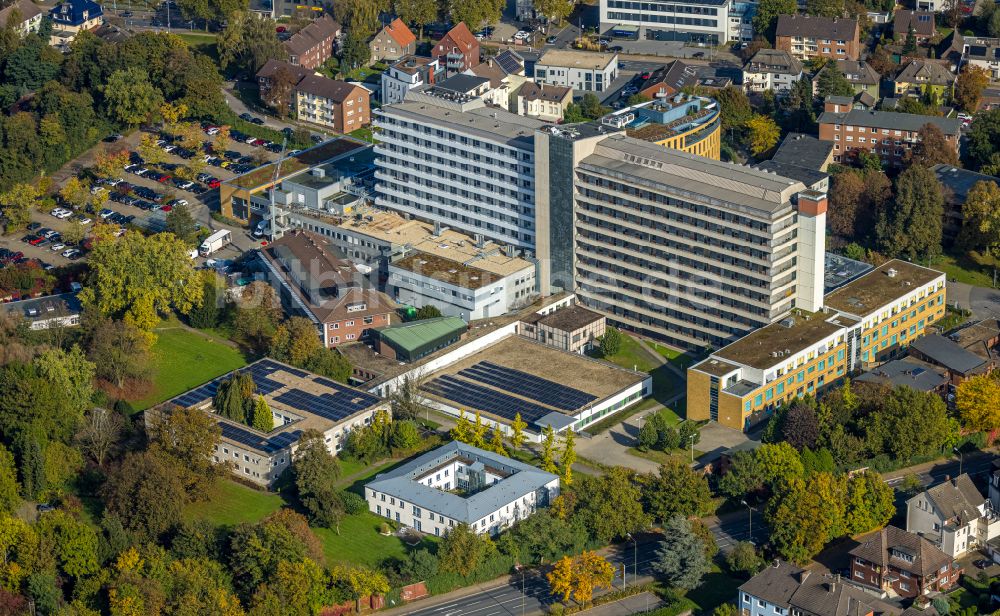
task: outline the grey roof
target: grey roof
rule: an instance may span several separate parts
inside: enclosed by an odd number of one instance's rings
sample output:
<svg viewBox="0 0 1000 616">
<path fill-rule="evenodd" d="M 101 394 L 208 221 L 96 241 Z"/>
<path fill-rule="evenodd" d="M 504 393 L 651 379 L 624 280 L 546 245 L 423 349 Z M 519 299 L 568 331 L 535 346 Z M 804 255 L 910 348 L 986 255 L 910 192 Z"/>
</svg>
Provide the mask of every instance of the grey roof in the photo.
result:
<svg viewBox="0 0 1000 616">
<path fill-rule="evenodd" d="M 938 164 L 932 167 L 940 183 L 951 192 L 950 198 L 957 204 L 963 204 L 970 189 L 977 183 L 981 181 L 992 182 L 1000 185 L 1000 178 L 944 164 Z"/>
<path fill-rule="evenodd" d="M 543 100 L 560 103 L 568 96 L 572 96 L 572 88 L 567 86 L 550 85 L 545 83 L 525 82 L 518 91 L 518 96 L 528 101 L 539 100 Z"/>
<path fill-rule="evenodd" d="M 654 70 L 639 86 L 640 90 L 644 90 L 651 87 L 662 84 L 676 91 L 680 91 L 687 86 L 697 85 L 698 80 L 696 67 L 686 64 L 680 60 L 674 60 L 669 65 L 665 65 Z"/>
<path fill-rule="evenodd" d="M 12 316 L 19 316 L 28 321 L 44 321 L 52 318 L 70 316 L 82 312 L 82 305 L 75 292 L 52 295 L 0 304 L 0 312 Z"/>
<path fill-rule="evenodd" d="M 330 79 L 322 76 L 309 74 L 305 76 L 295 87 L 296 90 L 302 92 L 327 99 L 337 103 L 342 103 L 353 97 L 356 91 L 364 91 L 367 95 L 367 90 L 360 86 L 350 83 L 342 81 Z"/>
<path fill-rule="evenodd" d="M 836 66 L 845 76 L 847 80 L 853 84 L 868 85 L 875 85 L 879 83 L 881 79 L 880 75 L 865 61 L 843 60 L 836 60 Z"/>
<path fill-rule="evenodd" d="M 380 108 L 377 114 L 396 115 L 426 124 L 440 126 L 469 135 L 476 135 L 502 142 L 509 146 L 530 149 L 534 149 L 534 131 L 549 124 L 536 119 L 517 115 L 496 107 L 487 107 L 481 98 L 451 100 L 441 95 L 432 88 L 409 90 L 402 102 Z"/>
<path fill-rule="evenodd" d="M 450 91 L 464 93 L 472 92 L 481 86 L 490 82 L 490 79 L 466 74 L 457 74 L 437 84 L 437 88 Z"/>
<path fill-rule="evenodd" d="M 932 575 L 942 568 L 951 564 L 954 560 L 925 538 L 890 525 L 859 539 L 860 544 L 849 552 L 849 554 L 879 565 L 886 571 L 890 565 L 898 569 L 909 572 L 921 577 Z M 894 556 L 894 551 L 899 551 L 913 555 L 912 562 Z"/>
<path fill-rule="evenodd" d="M 366 485 L 367 489 L 392 495 L 425 510 L 434 512 L 462 522 L 473 523 L 519 498 L 542 488 L 557 478 L 557 476 L 516 460 L 457 441 L 452 441 L 388 472 L 380 474 Z M 457 457 L 463 457 L 513 474 L 495 484 L 467 497 L 440 490 L 417 482 L 416 478 Z"/>
<path fill-rule="evenodd" d="M 780 37 L 787 36 L 798 36 L 827 39 L 842 40 L 853 40 L 858 32 L 857 21 L 853 19 L 838 18 L 832 19 L 824 17 L 803 15 L 779 15 L 776 30 L 776 36 Z"/>
<path fill-rule="evenodd" d="M 877 383 L 882 383 L 894 386 L 906 386 L 919 391 L 928 392 L 934 390 L 948 382 L 947 376 L 930 364 L 911 358 L 890 361 L 868 372 L 863 373 L 855 378 L 856 382 Z"/>
<path fill-rule="evenodd" d="M 6 26 L 8 19 L 15 9 L 19 12 L 21 17 L 21 24 L 33 18 L 42 13 L 42 11 L 32 0 L 18 0 L 18 1 L 0 10 L 0 26 Z"/>
<path fill-rule="evenodd" d="M 613 135 L 599 142 L 592 155 L 584 159 L 581 165 L 601 174 L 623 174 L 666 186 L 670 189 L 685 191 L 727 203 L 746 214 L 770 219 L 774 215 L 789 209 L 792 196 L 806 188 L 801 182 L 748 167 L 701 157 L 622 135 Z"/>
<path fill-rule="evenodd" d="M 858 126 L 916 132 L 926 124 L 936 125 L 946 135 L 959 136 L 961 121 L 956 118 L 950 118 L 884 111 L 852 110 L 848 112 L 823 112 L 817 120 L 819 124 L 846 124 Z"/>
<path fill-rule="evenodd" d="M 785 163 L 772 160 L 768 160 L 754 165 L 754 168 L 773 173 L 788 178 L 800 181 L 808 187 L 810 187 L 828 178 L 830 174 L 789 163 Z"/>
<path fill-rule="evenodd" d="M 971 373 L 984 366 L 986 362 L 983 358 L 968 351 L 953 341 L 938 334 L 930 334 L 919 338 L 912 343 L 911 348 L 927 358 L 951 371 L 963 374 Z"/>
<path fill-rule="evenodd" d="M 799 610 L 814 616 L 852 616 L 871 613 L 876 615 L 899 616 L 903 609 L 880 600 L 862 590 L 840 580 L 839 576 L 809 571 L 777 560 L 741 586 L 740 591 L 782 608 Z"/>
<path fill-rule="evenodd" d="M 772 73 L 781 74 L 798 75 L 802 73 L 802 65 L 801 61 L 794 57 L 787 51 L 775 49 L 761 49 L 749 60 L 744 68 L 745 71 L 753 73 Z"/>
<path fill-rule="evenodd" d="M 811 135 L 800 133 L 789 133 L 782 141 L 771 160 L 775 162 L 791 164 L 813 170 L 819 171 L 829 162 L 833 147 L 833 143 L 822 141 Z"/>
<path fill-rule="evenodd" d="M 896 37 L 906 37 L 911 27 L 913 28 L 915 35 L 919 35 L 925 37 L 933 36 L 936 31 L 934 12 L 926 11 L 904 10 L 899 10 L 895 13 L 893 25 L 893 32 Z"/>
<path fill-rule="evenodd" d="M 968 474 L 963 474 L 930 488 L 926 492 L 927 497 L 946 520 L 958 518 L 964 523 L 977 519 L 981 516 L 978 507 L 984 504 L 986 500 L 974 485 Z"/>
<path fill-rule="evenodd" d="M 914 59 L 903 66 L 896 75 L 893 81 L 901 83 L 913 83 L 949 86 L 955 79 L 955 75 L 942 65 L 932 61 L 925 61 Z"/>
</svg>

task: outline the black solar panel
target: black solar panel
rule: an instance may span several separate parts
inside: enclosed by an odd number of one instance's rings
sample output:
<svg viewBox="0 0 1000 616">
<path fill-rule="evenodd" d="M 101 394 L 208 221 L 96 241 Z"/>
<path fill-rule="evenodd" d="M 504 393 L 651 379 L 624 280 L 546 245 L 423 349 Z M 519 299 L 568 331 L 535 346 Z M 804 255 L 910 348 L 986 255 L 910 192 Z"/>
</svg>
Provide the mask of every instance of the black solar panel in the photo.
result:
<svg viewBox="0 0 1000 616">
<path fill-rule="evenodd" d="M 274 397 L 274 401 L 304 412 L 315 414 L 333 421 L 340 421 L 377 403 L 379 398 L 370 395 L 351 391 L 344 391 L 333 394 L 326 393 L 319 395 L 297 390 L 289 390 Z"/>
<path fill-rule="evenodd" d="M 523 68 L 523 67 L 518 59 L 512 52 L 504 51 L 496 56 L 494 60 L 506 73 L 510 74 L 520 72 Z"/>
<path fill-rule="evenodd" d="M 529 402 L 514 397 L 449 375 L 444 375 L 433 380 L 424 386 L 428 392 L 457 403 L 461 407 L 481 410 L 512 421 L 519 412 L 525 421 L 532 423 L 544 416 L 553 412 L 551 409 Z"/>
<path fill-rule="evenodd" d="M 596 400 L 596 396 L 522 371 L 497 365 L 488 361 L 483 361 L 459 373 L 463 376 L 482 382 L 517 395 L 525 397 L 562 410 L 574 411 Z"/>
<path fill-rule="evenodd" d="M 298 441 L 302 434 L 302 430 L 295 430 L 290 432 L 278 434 L 271 438 L 265 438 L 247 429 L 221 421 L 217 423 L 221 430 L 222 437 L 254 449 L 260 450 L 270 454 L 281 450 Z"/>
</svg>

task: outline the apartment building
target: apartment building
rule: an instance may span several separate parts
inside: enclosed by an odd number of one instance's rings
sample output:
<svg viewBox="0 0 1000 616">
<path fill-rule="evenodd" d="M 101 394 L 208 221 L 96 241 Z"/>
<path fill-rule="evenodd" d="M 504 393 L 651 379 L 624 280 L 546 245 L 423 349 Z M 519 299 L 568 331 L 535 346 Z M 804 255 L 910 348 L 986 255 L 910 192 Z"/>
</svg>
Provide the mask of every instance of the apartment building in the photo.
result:
<svg viewBox="0 0 1000 616">
<path fill-rule="evenodd" d="M 383 107 L 376 111 L 376 125 L 382 131 L 376 147 L 378 192 L 376 202 L 379 207 L 418 217 L 521 249 L 533 252 L 536 238 L 534 130 L 546 126 L 543 122 L 487 106 L 482 99 L 443 91 L 434 87 L 408 92 L 403 102 Z"/>
<path fill-rule="evenodd" d="M 290 64 L 314 71 L 332 56 L 335 42 L 341 34 L 341 25 L 328 15 L 325 14 L 311 22 L 283 43 Z"/>
<path fill-rule="evenodd" d="M 978 549 L 983 549 L 1000 535 L 1000 515 L 994 509 L 991 501 L 982 495 L 968 474 L 962 474 L 931 487 L 906 501 L 906 530 L 927 539 L 951 558 L 963 558 Z"/>
<path fill-rule="evenodd" d="M 877 101 L 879 97 L 879 85 L 882 77 L 866 61 L 838 60 L 834 63 L 830 63 L 813 76 L 813 92 L 815 96 L 818 92 L 818 85 L 820 76 L 825 71 L 834 69 L 839 70 L 853 87 L 855 95 L 867 94 L 872 102 Z"/>
<path fill-rule="evenodd" d="M 616 129 L 624 128 L 628 136 L 650 142 L 665 147 L 717 160 L 721 157 L 721 121 L 719 107 L 715 99 L 678 93 L 672 97 L 643 102 L 611 113 L 600 120 L 602 124 Z"/>
<path fill-rule="evenodd" d="M 900 260 L 892 260 L 826 295 L 819 304 L 808 310 L 795 310 L 779 321 L 762 328 L 710 354 L 708 358 L 688 369 L 688 418 L 710 419 L 728 427 L 745 430 L 768 418 L 775 409 L 797 397 L 817 394 L 859 370 L 866 370 L 900 355 L 945 313 L 945 274 Z"/>
<path fill-rule="evenodd" d="M 444 78 L 444 70 L 437 59 L 412 55 L 408 55 L 393 63 L 388 70 L 382 73 L 380 82 L 381 92 L 380 101 L 382 105 L 389 105 L 398 103 L 403 101 L 407 92 L 414 89 L 434 84 Z"/>
<path fill-rule="evenodd" d="M 958 152 L 961 124 L 959 119 L 884 111 L 853 109 L 853 99 L 842 97 L 828 97 L 824 104 L 824 111 L 818 119 L 820 140 L 834 143 L 834 162 L 846 162 L 855 157 L 857 151 L 863 149 L 879 155 L 886 166 L 899 166 L 918 139 L 918 133 L 924 125 L 931 124 L 939 128 L 950 145 Z"/>
<path fill-rule="evenodd" d="M 494 535 L 549 504 L 559 493 L 559 478 L 555 475 L 502 455 L 453 441 L 389 471 L 378 475 L 365 485 L 365 496 L 370 512 L 421 532 L 442 536 L 457 524 L 466 524 L 476 533 Z"/>
<path fill-rule="evenodd" d="M 479 40 L 472 33 L 464 22 L 460 22 L 435 43 L 431 50 L 431 55 L 441 63 L 449 74 L 462 73 L 480 63 L 480 47 Z"/>
<path fill-rule="evenodd" d="M 103 7 L 92 0 L 64 0 L 49 10 L 49 17 L 52 22 L 52 30 L 50 37 L 49 44 L 66 53 L 70 50 L 69 46 L 75 38 L 79 32 L 93 30 L 104 24 Z"/>
<path fill-rule="evenodd" d="M 570 87 L 577 91 L 585 92 L 590 91 L 603 93 L 618 76 L 618 55 L 613 53 L 595 53 L 571 50 L 553 50 L 547 51 L 535 62 L 534 79 L 537 83 Z"/>
<path fill-rule="evenodd" d="M 374 63 L 379 61 L 394 62 L 406 56 L 412 56 L 416 49 L 416 38 L 404 22 L 398 16 L 394 21 L 382 28 L 372 39 L 369 43 L 370 61 Z"/>
<path fill-rule="evenodd" d="M 16 30 L 23 36 L 33 32 L 38 32 L 41 25 L 43 14 L 42 10 L 31 0 L 19 0 L 0 10 L 0 27 L 9 27 Z M 15 10 L 19 18 L 18 23 L 10 24 L 8 23 Z"/>
<path fill-rule="evenodd" d="M 259 256 L 268 280 L 277 292 L 289 314 L 304 316 L 314 322 L 324 347 L 330 347 L 365 339 L 373 329 L 390 325 L 396 306 L 387 296 L 372 288 L 354 263 L 341 254 L 329 239 L 308 231 L 294 230 L 259 250 Z"/>
<path fill-rule="evenodd" d="M 307 75 L 295 86 L 297 118 L 301 120 L 327 126 L 340 133 L 349 133 L 355 130 L 369 126 L 371 122 L 370 107 L 370 95 L 368 90 L 361 86 L 316 75 Z"/>
<path fill-rule="evenodd" d="M 819 57 L 824 57 L 839 60 L 847 59 L 858 60 L 860 51 L 859 28 L 856 20 L 841 18 L 832 19 L 818 16 L 798 15 L 780 15 L 777 22 L 775 48 L 789 52 L 794 56 L 802 60 Z"/>
<path fill-rule="evenodd" d="M 676 41 L 717 45 L 733 40 L 743 40 L 745 30 L 740 12 L 735 13 L 736 23 L 731 23 L 732 0 L 686 0 L 668 3 L 660 2 L 648 3 L 625 0 L 601 0 L 599 4 L 601 33 L 616 27 L 627 26 L 639 28 L 638 38 L 651 40 Z"/>
<path fill-rule="evenodd" d="M 901 616 L 904 612 L 901 607 L 881 600 L 875 595 L 854 586 L 836 574 L 815 572 L 776 560 L 740 587 L 737 602 L 741 616 Z"/>
<path fill-rule="evenodd" d="M 565 86 L 559 86 L 526 82 L 518 89 L 516 95 L 517 105 L 516 109 L 518 114 L 548 122 L 558 122 L 562 120 L 566 110 L 572 101 L 573 88 Z"/>
<path fill-rule="evenodd" d="M 505 50 L 494 56 L 488 56 L 479 64 L 467 70 L 464 74 L 489 79 L 489 90 L 482 96 L 487 103 L 515 113 L 519 113 L 516 95 L 523 86 L 532 82 L 525 75 L 524 58 L 512 50 Z"/>
<path fill-rule="evenodd" d="M 616 134 L 598 142 L 592 154 L 580 161 L 575 173 L 575 257 L 576 291 L 583 305 L 606 315 L 613 324 L 644 335 L 687 347 L 717 345 L 769 324 L 795 307 L 816 311 L 822 303 L 826 197 L 793 180 L 684 153 Z"/>
<path fill-rule="evenodd" d="M 162 415 L 178 407 L 199 409 L 211 417 L 222 431 L 213 449 L 212 458 L 216 464 L 228 464 L 234 476 L 259 486 L 270 488 L 289 467 L 301 436 L 307 430 L 316 430 L 322 434 L 329 452 L 335 456 L 341 450 L 350 431 L 370 424 L 378 410 L 389 411 L 389 404 L 372 394 L 288 365 L 270 358 L 263 358 L 237 371 L 253 379 L 257 394 L 261 395 L 272 412 L 273 430 L 262 432 L 250 426 L 222 417 L 214 407 L 214 396 L 221 382 L 231 379 L 236 371 L 228 373 L 180 395 L 144 413 L 147 426 L 161 419 Z"/>
<path fill-rule="evenodd" d="M 851 558 L 851 582 L 881 592 L 891 593 L 899 597 L 910 598 L 937 592 L 946 593 L 957 585 L 963 569 L 956 561 L 924 537 L 890 525 L 858 539 L 859 545 L 848 552 Z"/>
<path fill-rule="evenodd" d="M 899 69 L 893 80 L 894 92 L 896 97 L 904 97 L 908 96 L 917 98 L 932 97 L 941 102 L 946 101 L 956 81 L 956 75 L 943 65 L 935 61 L 929 61 L 912 59 Z"/>
<path fill-rule="evenodd" d="M 792 56 L 790 52 L 777 49 L 760 49 L 747 63 L 743 68 L 743 81 L 746 91 L 760 93 L 771 89 L 777 94 L 786 94 L 791 88 L 803 75 L 801 61 Z"/>
</svg>

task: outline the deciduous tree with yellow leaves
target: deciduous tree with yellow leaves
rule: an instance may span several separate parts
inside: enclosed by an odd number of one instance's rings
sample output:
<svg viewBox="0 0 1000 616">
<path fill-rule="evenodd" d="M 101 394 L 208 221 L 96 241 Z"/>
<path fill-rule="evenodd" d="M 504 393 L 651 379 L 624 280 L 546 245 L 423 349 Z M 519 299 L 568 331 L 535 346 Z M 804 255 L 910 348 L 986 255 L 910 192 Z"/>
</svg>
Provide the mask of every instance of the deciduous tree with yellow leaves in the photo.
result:
<svg viewBox="0 0 1000 616">
<path fill-rule="evenodd" d="M 1000 429 L 1000 383 L 994 378 L 988 375 L 978 375 L 964 381 L 957 387 L 956 398 L 956 407 L 966 428 L 973 431 L 993 432 Z"/>
</svg>

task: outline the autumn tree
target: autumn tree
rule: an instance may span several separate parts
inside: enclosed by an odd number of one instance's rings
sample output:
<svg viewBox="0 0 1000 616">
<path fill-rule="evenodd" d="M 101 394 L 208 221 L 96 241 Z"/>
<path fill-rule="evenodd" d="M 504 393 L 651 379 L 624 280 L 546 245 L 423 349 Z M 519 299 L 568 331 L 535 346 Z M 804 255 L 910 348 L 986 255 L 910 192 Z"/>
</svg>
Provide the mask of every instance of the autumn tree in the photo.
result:
<svg viewBox="0 0 1000 616">
<path fill-rule="evenodd" d="M 622 538 L 647 526 L 650 518 L 642 507 L 642 493 L 638 478 L 634 472 L 622 467 L 612 467 L 601 477 L 581 476 L 574 487 L 577 504 L 576 516 L 588 529 L 591 535 L 603 543 L 607 543 L 617 538 Z"/>
<path fill-rule="evenodd" d="M 997 380 L 988 375 L 976 375 L 964 381 L 957 387 L 955 404 L 963 423 L 967 429 L 976 431 L 993 432 L 1000 429 L 1000 385 Z"/>
<path fill-rule="evenodd" d="M 785 415 L 782 430 L 783 435 L 786 441 L 797 449 L 812 448 L 820 437 L 820 429 L 819 420 L 812 405 L 808 404 L 798 398 L 791 403 Z"/>
<path fill-rule="evenodd" d="M 172 463 L 173 471 L 180 481 L 190 501 L 205 499 L 212 491 L 216 482 L 224 472 L 224 467 L 214 464 L 212 454 L 221 434 L 218 423 L 209 415 L 195 408 L 175 408 L 157 413 L 146 422 L 149 441 L 149 452 L 166 457 Z"/>
<path fill-rule="evenodd" d="M 572 484 L 572 466 L 575 462 L 577 458 L 575 450 L 575 434 L 571 427 L 569 427 L 563 437 L 563 447 L 560 460 L 561 474 L 562 484 L 568 486 Z"/>
<path fill-rule="evenodd" d="M 691 522 L 680 515 L 674 515 L 664 526 L 664 538 L 656 552 L 656 558 L 652 566 L 654 571 L 660 575 L 669 586 L 684 590 L 691 590 L 699 585 L 704 575 L 710 571 L 710 561 L 706 558 L 703 541 L 693 532 Z"/>
<path fill-rule="evenodd" d="M 293 463 L 295 482 L 300 499 L 313 521 L 322 526 L 335 529 L 339 535 L 339 524 L 345 513 L 343 503 L 339 496 L 336 481 L 340 473 L 339 464 L 327 448 L 322 434 L 314 430 L 307 430 L 300 439 Z"/>
<path fill-rule="evenodd" d="M 996 256 L 1000 256 L 1000 189 L 994 181 L 979 181 L 968 192 L 965 201 L 962 206 L 962 225 L 958 237 L 958 245 L 966 250 L 982 252 Z"/>
<path fill-rule="evenodd" d="M 785 559 L 798 563 L 805 563 L 822 549 L 828 541 L 843 534 L 846 491 L 844 480 L 827 473 L 818 473 L 806 480 L 796 479 L 782 487 L 769 502 L 764 518 L 772 529 L 771 539 L 778 553 Z"/>
<path fill-rule="evenodd" d="M 419 34 L 418 39 L 423 39 L 423 29 L 426 24 L 433 23 L 438 19 L 439 9 L 439 4 L 434 0 L 396 0 L 393 4 L 394 9 L 399 18 L 408 24 L 417 24 L 419 27 Z"/>
<path fill-rule="evenodd" d="M 475 418 L 471 430 L 471 444 L 475 447 L 484 448 L 486 444 L 485 436 L 487 431 L 487 426 L 484 424 L 481 413 L 478 409 L 475 414 Z"/>
<path fill-rule="evenodd" d="M 642 477 L 642 491 L 645 503 L 645 508 L 655 520 L 666 521 L 676 515 L 687 517 L 708 515 L 714 508 L 712 493 L 705 475 L 692 469 L 685 462 L 672 458 L 666 463 L 661 465 L 657 475 L 647 475 Z"/>
<path fill-rule="evenodd" d="M 517 412 L 511 424 L 511 433 L 509 437 L 511 445 L 514 449 L 520 449 L 525 440 L 524 430 L 527 426 L 527 423 L 522 419 L 521 414 Z"/>
<path fill-rule="evenodd" d="M 559 24 L 572 13 L 575 5 L 575 0 L 539 0 L 534 5 L 537 13 L 549 18 L 554 23 Z"/>
<path fill-rule="evenodd" d="M 457 24 L 463 21 L 473 32 L 479 29 L 485 24 L 494 24 L 500 21 L 501 13 L 505 5 L 504 0 L 451 0 L 449 13 L 453 23 Z"/>
<path fill-rule="evenodd" d="M 869 471 L 852 475 L 847 484 L 847 497 L 845 511 L 845 522 L 847 533 L 853 535 L 857 535 L 881 528 L 888 524 L 896 511 L 894 501 L 895 496 L 893 488 L 887 484 L 879 474 Z"/>
<path fill-rule="evenodd" d="M 956 80 L 954 98 L 959 107 L 970 113 L 977 111 L 984 91 L 989 84 L 989 76 L 985 69 L 968 62 Z M 960 4 L 958 0 L 954 0 L 955 4 Z"/>
<path fill-rule="evenodd" d="M 582 606 L 589 604 L 595 591 L 602 588 L 611 588 L 614 577 L 614 567 L 603 557 L 593 551 L 585 551 L 573 559 L 565 555 L 555 563 L 552 569 L 546 576 L 551 588 L 552 594 L 561 597 L 562 603 L 568 603 L 571 597 Z"/>
<path fill-rule="evenodd" d="M 543 431 L 542 449 L 540 462 L 541 468 L 547 472 L 554 473 L 557 471 L 555 460 L 555 432 L 551 425 L 546 425 Z"/>
<path fill-rule="evenodd" d="M 0 213 L 4 220 L 4 229 L 7 234 L 23 229 L 29 223 L 31 210 L 42 193 L 36 186 L 28 183 L 18 183 L 0 194 Z"/>
<path fill-rule="evenodd" d="M 568 603 L 572 595 L 573 589 L 573 580 L 575 564 L 572 558 L 565 555 L 555 562 L 551 571 L 546 574 L 551 590 L 552 594 L 561 597 L 562 603 Z"/>
<path fill-rule="evenodd" d="M 944 201 L 940 183 L 932 170 L 920 165 L 913 165 L 899 175 L 896 182 L 896 197 L 894 206 L 882 212 L 876 225 L 876 233 L 881 249 L 890 256 L 902 256 L 911 261 L 924 260 L 940 254 L 941 246 L 943 206 Z"/>
<path fill-rule="evenodd" d="M 270 343 L 270 355 L 275 358 L 304 368 L 311 357 L 323 350 L 315 323 L 304 317 L 294 316 L 277 327 Z"/>
<path fill-rule="evenodd" d="M 252 427 L 264 433 L 270 432 L 274 427 L 273 414 L 263 396 L 258 396 L 254 406 L 252 418 Z"/>
<path fill-rule="evenodd" d="M 195 270 L 186 245 L 171 234 L 158 234 L 147 236 L 131 230 L 115 241 L 97 242 L 89 255 L 90 275 L 89 283 L 79 294 L 84 305 L 107 317 L 123 319 L 125 323 L 150 333 L 160 319 L 160 315 L 173 310 L 185 314 L 201 303 L 203 291 L 199 275 Z"/>
<path fill-rule="evenodd" d="M 502 456 L 509 456 L 503 442 L 503 435 L 498 425 L 495 425 L 491 432 L 491 437 L 487 449 Z"/>
<path fill-rule="evenodd" d="M 96 152 L 95 159 L 94 169 L 100 177 L 107 178 L 115 178 L 119 177 L 123 174 L 125 166 L 129 164 L 129 154 L 128 150 L 123 149 L 121 150 L 106 152 Z"/>
<path fill-rule="evenodd" d="M 121 123 L 132 127 L 150 119 L 158 110 L 164 96 L 150 79 L 148 73 L 141 67 L 133 66 L 112 72 L 101 89 L 109 115 Z"/>
<path fill-rule="evenodd" d="M 149 379 L 151 372 L 150 341 L 146 333 L 127 323 L 109 318 L 100 318 L 88 330 L 87 356 L 96 366 L 96 376 L 121 389 L 129 383 L 142 383 Z"/>
<path fill-rule="evenodd" d="M 73 176 L 68 179 L 59 192 L 61 198 L 74 209 L 85 209 L 90 200 L 90 187 L 89 182 Z"/>
<path fill-rule="evenodd" d="M 125 426 L 125 422 L 121 415 L 112 410 L 96 407 L 88 413 L 76 437 L 82 452 L 89 456 L 99 467 L 103 467 L 105 461 L 118 447 Z"/>
<path fill-rule="evenodd" d="M 154 539 L 180 521 L 182 508 L 186 500 L 184 487 L 173 466 L 162 456 L 147 451 L 127 453 L 121 463 L 112 469 L 102 490 L 102 494 L 107 512 L 116 515 L 126 530 L 148 539 Z"/>
<path fill-rule="evenodd" d="M 775 121 L 768 116 L 756 114 L 746 122 L 746 126 L 748 130 L 748 141 L 750 150 L 755 156 L 759 156 L 768 151 L 776 145 L 780 137 L 780 129 Z"/>
<path fill-rule="evenodd" d="M 846 238 L 854 237 L 856 232 L 856 221 L 859 206 L 864 189 L 862 175 L 852 169 L 844 169 L 834 175 L 831 182 L 829 210 L 828 215 L 828 225 L 831 232 Z"/>
<path fill-rule="evenodd" d="M 253 347 L 259 349 L 266 349 L 275 332 L 282 315 L 281 304 L 274 289 L 265 281 L 256 281 L 245 287 L 238 303 L 234 317 L 234 324 L 237 335 L 248 342 Z"/>
<path fill-rule="evenodd" d="M 956 148 L 953 144 L 949 142 L 940 128 L 933 124 L 927 123 L 920 128 L 917 135 L 917 140 L 912 149 L 907 152 L 907 164 L 927 167 L 931 167 L 937 164 L 945 164 L 958 167 L 959 163 Z"/>
<path fill-rule="evenodd" d="M 466 576 L 475 571 L 486 556 L 495 549 L 489 539 L 481 536 L 466 524 L 460 523 L 450 529 L 441 542 L 438 550 L 441 570 Z"/>
</svg>

